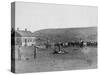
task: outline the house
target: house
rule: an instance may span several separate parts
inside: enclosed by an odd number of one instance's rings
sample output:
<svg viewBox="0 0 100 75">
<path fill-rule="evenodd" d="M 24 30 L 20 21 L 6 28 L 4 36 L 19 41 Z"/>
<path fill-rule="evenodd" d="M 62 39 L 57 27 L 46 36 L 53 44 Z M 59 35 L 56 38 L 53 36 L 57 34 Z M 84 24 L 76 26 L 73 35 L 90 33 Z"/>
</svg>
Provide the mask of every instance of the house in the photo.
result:
<svg viewBox="0 0 100 75">
<path fill-rule="evenodd" d="M 27 46 L 31 46 L 31 45 L 36 43 L 35 40 L 36 38 L 31 31 L 26 30 L 28 29 L 22 30 L 17 29 L 15 32 L 16 32 L 15 35 L 15 43 L 16 45 Z"/>
</svg>

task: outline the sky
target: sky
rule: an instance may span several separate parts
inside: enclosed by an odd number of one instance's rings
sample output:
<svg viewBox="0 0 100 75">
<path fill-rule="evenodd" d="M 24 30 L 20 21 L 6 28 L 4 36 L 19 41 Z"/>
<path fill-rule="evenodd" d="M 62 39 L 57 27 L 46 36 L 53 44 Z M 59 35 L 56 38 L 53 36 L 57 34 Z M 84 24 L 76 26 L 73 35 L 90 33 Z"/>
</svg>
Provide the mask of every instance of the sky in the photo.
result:
<svg viewBox="0 0 100 75">
<path fill-rule="evenodd" d="M 80 27 L 86 27 L 97 26 L 98 22 L 97 23 L 98 19 L 98 13 L 97 9 L 98 10 L 96 6 L 81 6 L 75 5 L 59 4 L 53 4 L 39 3 L 23 2 L 16 2 L 15 7 L 15 29 L 19 28 L 20 30 L 24 30 L 26 27 L 28 31 L 29 30 L 33 32 L 41 29 L 54 28 L 65 28 Z"/>
</svg>

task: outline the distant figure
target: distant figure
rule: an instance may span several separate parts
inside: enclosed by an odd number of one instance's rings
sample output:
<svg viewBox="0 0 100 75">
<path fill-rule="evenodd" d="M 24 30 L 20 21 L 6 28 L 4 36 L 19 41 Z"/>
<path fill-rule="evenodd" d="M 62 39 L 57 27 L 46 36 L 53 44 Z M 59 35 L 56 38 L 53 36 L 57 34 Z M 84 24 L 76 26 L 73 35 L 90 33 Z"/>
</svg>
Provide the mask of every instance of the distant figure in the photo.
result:
<svg viewBox="0 0 100 75">
<path fill-rule="evenodd" d="M 59 43 L 55 43 L 54 46 L 54 53 L 58 53 L 60 51 L 60 47 Z"/>
<path fill-rule="evenodd" d="M 37 47 L 33 45 L 34 49 L 34 59 L 36 59 L 36 51 Z"/>
<path fill-rule="evenodd" d="M 58 49 L 59 52 L 61 48 L 60 44 L 62 43 L 60 42 L 56 43 L 55 45 Z"/>
<path fill-rule="evenodd" d="M 80 42 L 80 48 L 83 48 L 84 46 L 84 41 L 82 39 Z"/>
<path fill-rule="evenodd" d="M 20 46 L 18 46 L 18 60 L 21 60 L 21 55 Z"/>
</svg>

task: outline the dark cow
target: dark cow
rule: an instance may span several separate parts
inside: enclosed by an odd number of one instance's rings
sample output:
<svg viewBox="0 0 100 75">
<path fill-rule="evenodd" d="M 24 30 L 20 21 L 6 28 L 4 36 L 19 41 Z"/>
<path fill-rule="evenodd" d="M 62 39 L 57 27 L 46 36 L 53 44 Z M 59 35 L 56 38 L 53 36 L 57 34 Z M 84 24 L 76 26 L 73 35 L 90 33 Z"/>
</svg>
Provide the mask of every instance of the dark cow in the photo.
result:
<svg viewBox="0 0 100 75">
<path fill-rule="evenodd" d="M 97 42 L 95 42 L 89 41 L 88 43 L 87 41 L 87 46 L 94 46 L 92 47 L 97 46 Z"/>
</svg>

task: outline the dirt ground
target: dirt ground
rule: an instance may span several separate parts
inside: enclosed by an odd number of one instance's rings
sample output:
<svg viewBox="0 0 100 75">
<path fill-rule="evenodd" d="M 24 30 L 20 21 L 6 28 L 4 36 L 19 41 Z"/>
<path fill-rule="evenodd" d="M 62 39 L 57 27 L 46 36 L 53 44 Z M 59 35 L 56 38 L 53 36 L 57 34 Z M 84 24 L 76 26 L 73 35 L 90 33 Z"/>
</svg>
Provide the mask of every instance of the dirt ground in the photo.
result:
<svg viewBox="0 0 100 75">
<path fill-rule="evenodd" d="M 25 55 L 28 57 L 30 58 L 27 60 L 21 59 L 23 60 L 16 60 L 16 65 L 15 67 L 16 73 L 22 73 L 37 72 L 41 72 L 56 71 L 71 70 L 89 69 L 93 69 L 97 68 L 97 48 L 92 47 L 78 48 L 71 48 L 71 47 L 63 49 L 69 53 L 63 54 L 53 54 L 53 49 L 38 49 L 37 52 L 37 56 L 35 60 L 33 55 L 29 56 Z M 33 49 L 32 47 L 28 48 L 20 48 L 26 50 L 27 53 L 27 50 L 29 54 L 32 53 Z"/>
</svg>

